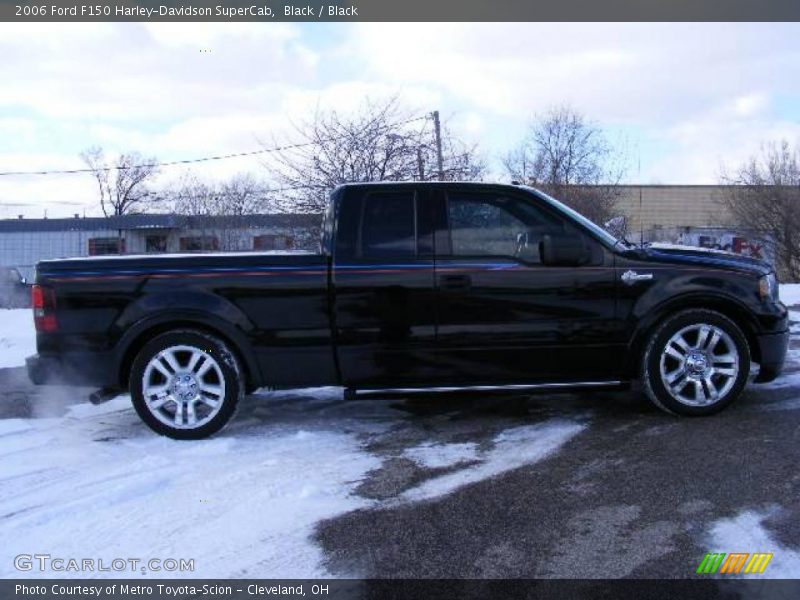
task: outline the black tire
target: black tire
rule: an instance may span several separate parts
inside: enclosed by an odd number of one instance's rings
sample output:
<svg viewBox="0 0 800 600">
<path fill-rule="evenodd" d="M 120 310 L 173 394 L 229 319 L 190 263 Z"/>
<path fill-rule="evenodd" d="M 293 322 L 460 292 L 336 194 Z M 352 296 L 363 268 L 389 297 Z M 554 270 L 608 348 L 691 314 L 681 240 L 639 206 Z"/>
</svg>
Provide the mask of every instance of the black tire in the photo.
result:
<svg viewBox="0 0 800 600">
<path fill-rule="evenodd" d="M 234 414 L 239 401 L 244 395 L 245 384 L 241 376 L 241 370 L 235 354 L 224 342 L 214 336 L 195 330 L 175 330 L 158 335 L 146 344 L 137 355 L 132 365 L 129 388 L 134 408 L 140 417 L 153 431 L 174 439 L 193 440 L 209 437 L 224 427 Z M 191 361 L 193 350 L 202 355 L 198 363 L 201 367 L 207 363 L 211 365 L 206 374 L 193 379 L 194 387 L 207 385 L 225 391 L 215 395 L 203 395 L 198 391 L 193 399 L 186 401 L 180 399 L 185 392 L 188 397 L 192 390 L 188 386 L 180 389 L 169 385 L 170 380 L 164 375 L 159 375 L 153 363 L 159 355 L 170 354 L 173 360 L 177 359 L 181 370 L 177 372 L 159 358 L 159 363 L 174 375 L 195 375 L 189 368 L 181 363 L 185 356 Z M 155 408 L 160 399 L 152 395 L 150 405 L 145 397 L 145 375 L 151 382 L 153 377 L 162 377 L 169 392 L 170 399 L 163 401 L 161 407 Z M 171 408 L 176 419 L 171 425 L 168 421 Z M 196 425 L 191 424 L 191 417 L 201 416 Z M 192 386 L 178 382 L 178 385 Z M 215 403 L 213 407 L 205 403 Z M 210 385 L 207 378 L 211 378 Z"/>
<path fill-rule="evenodd" d="M 705 416 L 719 412 L 733 402 L 741 393 L 748 381 L 751 357 L 747 340 L 741 330 L 731 319 L 716 311 L 705 309 L 689 309 L 671 315 L 651 334 L 642 360 L 641 371 L 642 386 L 649 399 L 659 408 L 669 413 L 685 416 Z M 717 338 L 717 347 L 723 350 L 722 354 L 705 351 L 697 346 L 702 335 L 698 331 L 694 347 L 686 351 L 670 341 L 681 332 L 685 332 L 684 344 L 687 340 L 690 347 L 694 328 L 701 328 L 703 324 L 709 327 L 705 338 L 708 346 L 714 341 L 714 332 L 723 332 Z M 690 398 L 682 398 L 690 392 L 672 391 L 662 375 L 662 356 L 667 379 L 673 378 L 673 391 L 683 383 L 685 387 L 691 386 L 694 398 L 702 395 L 701 404 L 693 405 Z M 686 354 L 688 359 L 683 362 L 683 374 L 679 373 L 681 362 L 672 356 L 673 351 Z M 722 358 L 736 356 L 735 370 L 733 359 L 729 361 Z M 711 362 L 711 370 L 700 369 Z M 674 370 L 666 371 L 670 365 L 674 366 Z M 732 346 L 735 352 L 731 351 L 727 346 Z M 719 368 L 713 369 L 717 363 Z"/>
</svg>

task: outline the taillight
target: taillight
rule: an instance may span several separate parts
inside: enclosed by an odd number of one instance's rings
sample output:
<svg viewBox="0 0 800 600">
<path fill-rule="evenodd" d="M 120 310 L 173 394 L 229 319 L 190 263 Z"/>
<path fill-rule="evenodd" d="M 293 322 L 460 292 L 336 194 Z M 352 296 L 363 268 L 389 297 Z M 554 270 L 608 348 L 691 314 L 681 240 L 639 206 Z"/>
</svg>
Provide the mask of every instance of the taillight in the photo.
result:
<svg viewBox="0 0 800 600">
<path fill-rule="evenodd" d="M 54 290 L 51 288 L 33 284 L 31 293 L 32 295 L 32 304 L 34 315 L 34 320 L 36 331 L 42 333 L 51 333 L 57 331 L 58 325 L 55 313 L 56 303 Z"/>
</svg>

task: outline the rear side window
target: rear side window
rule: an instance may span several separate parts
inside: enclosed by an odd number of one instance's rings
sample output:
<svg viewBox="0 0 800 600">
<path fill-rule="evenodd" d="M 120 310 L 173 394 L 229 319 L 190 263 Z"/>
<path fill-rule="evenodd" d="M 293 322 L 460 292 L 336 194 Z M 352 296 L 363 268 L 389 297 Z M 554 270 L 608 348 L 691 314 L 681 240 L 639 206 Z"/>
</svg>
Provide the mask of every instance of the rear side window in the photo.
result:
<svg viewBox="0 0 800 600">
<path fill-rule="evenodd" d="M 416 255 L 415 199 L 413 191 L 407 192 L 390 192 L 369 194 L 364 200 L 362 217 L 361 244 L 362 256 L 369 258 L 409 257 Z"/>
</svg>

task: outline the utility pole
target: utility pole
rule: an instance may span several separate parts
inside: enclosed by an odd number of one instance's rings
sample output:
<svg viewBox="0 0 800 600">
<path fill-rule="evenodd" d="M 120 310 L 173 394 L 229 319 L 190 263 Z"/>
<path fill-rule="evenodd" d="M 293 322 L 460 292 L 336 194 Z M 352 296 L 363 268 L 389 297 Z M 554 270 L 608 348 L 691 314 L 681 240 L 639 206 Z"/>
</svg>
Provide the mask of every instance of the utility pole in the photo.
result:
<svg viewBox="0 0 800 600">
<path fill-rule="evenodd" d="M 417 146 L 417 154 L 418 176 L 418 181 L 425 181 L 424 164 L 422 150 L 422 146 Z"/>
<path fill-rule="evenodd" d="M 639 184 L 639 213 L 638 215 L 640 231 L 640 246 L 644 247 L 643 234 L 643 221 L 642 198 L 642 191 L 641 168 L 641 157 L 639 154 L 638 160 L 637 177 Z"/>
<path fill-rule="evenodd" d="M 435 140 L 437 156 L 438 178 L 440 181 L 444 180 L 443 156 L 442 152 L 441 129 L 440 125 L 439 110 L 433 111 L 432 116 L 434 124 L 434 128 Z"/>
</svg>

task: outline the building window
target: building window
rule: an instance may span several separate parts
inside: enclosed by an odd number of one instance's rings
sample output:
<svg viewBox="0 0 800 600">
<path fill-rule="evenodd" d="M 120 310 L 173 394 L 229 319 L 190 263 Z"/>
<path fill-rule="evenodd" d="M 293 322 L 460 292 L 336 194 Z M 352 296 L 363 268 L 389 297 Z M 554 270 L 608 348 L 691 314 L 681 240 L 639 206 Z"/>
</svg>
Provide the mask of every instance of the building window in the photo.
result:
<svg viewBox="0 0 800 600">
<path fill-rule="evenodd" d="M 88 250 L 90 256 L 121 254 L 125 252 L 125 240 L 118 237 L 105 237 L 103 238 L 92 238 L 88 240 Z"/>
<path fill-rule="evenodd" d="M 189 237 L 180 237 L 180 250 L 188 252 L 199 251 L 207 251 L 211 250 L 215 251 L 219 249 L 219 242 L 217 236 L 189 236 Z"/>
<path fill-rule="evenodd" d="M 152 236 L 147 236 L 145 242 L 146 242 L 145 246 L 146 252 L 150 253 L 163 252 L 167 252 L 167 237 L 163 235 L 154 235 Z"/>
<path fill-rule="evenodd" d="M 266 235 L 253 236 L 253 249 L 258 251 L 275 250 L 282 250 L 294 247 L 294 239 L 292 236 L 268 234 Z"/>
</svg>

